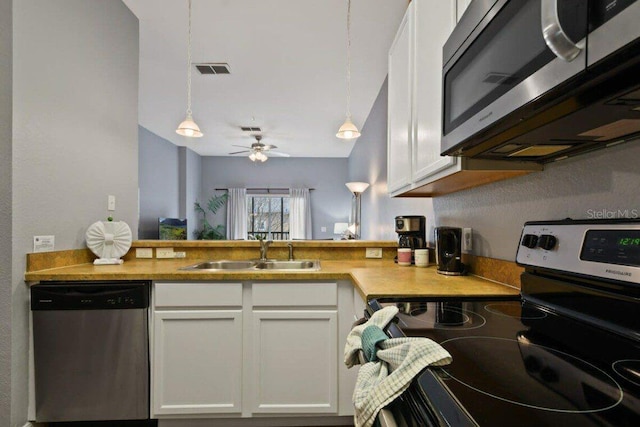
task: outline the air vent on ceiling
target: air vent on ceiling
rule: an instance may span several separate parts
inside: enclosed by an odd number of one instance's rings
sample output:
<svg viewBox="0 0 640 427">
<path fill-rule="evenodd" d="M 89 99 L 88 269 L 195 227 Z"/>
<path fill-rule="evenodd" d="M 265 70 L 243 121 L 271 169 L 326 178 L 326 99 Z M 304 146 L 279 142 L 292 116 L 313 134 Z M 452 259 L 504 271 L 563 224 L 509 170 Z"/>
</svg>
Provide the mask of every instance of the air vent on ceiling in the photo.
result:
<svg viewBox="0 0 640 427">
<path fill-rule="evenodd" d="M 245 126 L 241 127 L 241 130 L 247 132 L 261 132 L 261 128 L 259 127 L 243 127 Z"/>
<path fill-rule="evenodd" d="M 226 63 L 202 63 L 200 64 L 195 64 L 195 66 L 201 74 L 211 75 L 224 74 L 230 74 L 230 66 Z"/>
</svg>

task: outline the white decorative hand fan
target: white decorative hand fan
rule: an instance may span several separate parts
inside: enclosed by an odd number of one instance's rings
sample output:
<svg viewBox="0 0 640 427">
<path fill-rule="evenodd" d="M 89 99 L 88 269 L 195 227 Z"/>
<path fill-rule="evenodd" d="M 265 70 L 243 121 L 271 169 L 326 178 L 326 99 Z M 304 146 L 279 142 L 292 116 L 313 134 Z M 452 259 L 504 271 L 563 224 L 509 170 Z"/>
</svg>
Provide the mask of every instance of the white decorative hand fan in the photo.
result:
<svg viewBox="0 0 640 427">
<path fill-rule="evenodd" d="M 91 225 L 86 232 L 86 243 L 88 248 L 99 258 L 94 261 L 94 264 L 122 264 L 123 260 L 119 258 L 125 255 L 131 246 L 132 240 L 132 233 L 130 227 L 123 221 L 110 222 L 104 221 L 98 221 Z"/>
</svg>

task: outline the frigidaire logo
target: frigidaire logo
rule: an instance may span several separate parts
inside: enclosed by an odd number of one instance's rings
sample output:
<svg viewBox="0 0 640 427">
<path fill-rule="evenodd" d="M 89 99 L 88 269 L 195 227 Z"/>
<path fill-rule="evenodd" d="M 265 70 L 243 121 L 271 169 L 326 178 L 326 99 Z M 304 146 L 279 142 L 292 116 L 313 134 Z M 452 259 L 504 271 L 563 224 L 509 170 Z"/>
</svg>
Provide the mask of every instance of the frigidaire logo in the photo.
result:
<svg viewBox="0 0 640 427">
<path fill-rule="evenodd" d="M 632 273 L 631 272 L 627 272 L 616 270 L 606 269 L 605 272 L 608 273 L 618 275 L 631 277 L 632 275 Z"/>
</svg>

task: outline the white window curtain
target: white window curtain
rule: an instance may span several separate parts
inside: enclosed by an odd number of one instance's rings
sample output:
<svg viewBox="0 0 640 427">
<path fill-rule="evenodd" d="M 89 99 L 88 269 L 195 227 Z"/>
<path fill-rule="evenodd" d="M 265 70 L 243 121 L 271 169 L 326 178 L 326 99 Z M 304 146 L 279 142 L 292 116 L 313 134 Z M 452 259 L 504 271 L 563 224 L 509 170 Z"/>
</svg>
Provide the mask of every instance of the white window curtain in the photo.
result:
<svg viewBox="0 0 640 427">
<path fill-rule="evenodd" d="M 290 198 L 289 202 L 290 206 L 289 219 L 289 227 L 290 239 L 312 239 L 311 205 L 310 204 L 310 192 L 308 188 L 290 188 Z"/>
<path fill-rule="evenodd" d="M 227 238 L 231 240 L 247 239 L 247 207 L 246 188 L 229 188 L 228 193 L 229 195 L 227 203 L 227 218 L 226 222 Z"/>
</svg>

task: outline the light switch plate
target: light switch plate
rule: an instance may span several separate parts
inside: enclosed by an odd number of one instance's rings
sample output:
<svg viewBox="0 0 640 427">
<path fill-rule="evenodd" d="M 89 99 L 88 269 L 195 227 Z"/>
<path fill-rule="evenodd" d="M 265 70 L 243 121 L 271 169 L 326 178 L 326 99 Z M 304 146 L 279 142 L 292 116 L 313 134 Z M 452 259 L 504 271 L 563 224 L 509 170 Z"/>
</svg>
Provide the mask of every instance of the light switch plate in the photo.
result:
<svg viewBox="0 0 640 427">
<path fill-rule="evenodd" d="M 175 257 L 174 249 L 172 248 L 156 248 L 156 258 L 160 259 L 173 258 Z"/>
<path fill-rule="evenodd" d="M 153 249 L 151 248 L 136 248 L 136 258 L 146 258 L 148 259 L 153 258 Z"/>
<path fill-rule="evenodd" d="M 366 248 L 365 258 L 382 258 L 382 248 Z"/>
<path fill-rule="evenodd" d="M 116 199 L 114 195 L 108 195 L 108 206 L 107 210 L 110 211 L 115 211 L 115 207 Z"/>
</svg>

